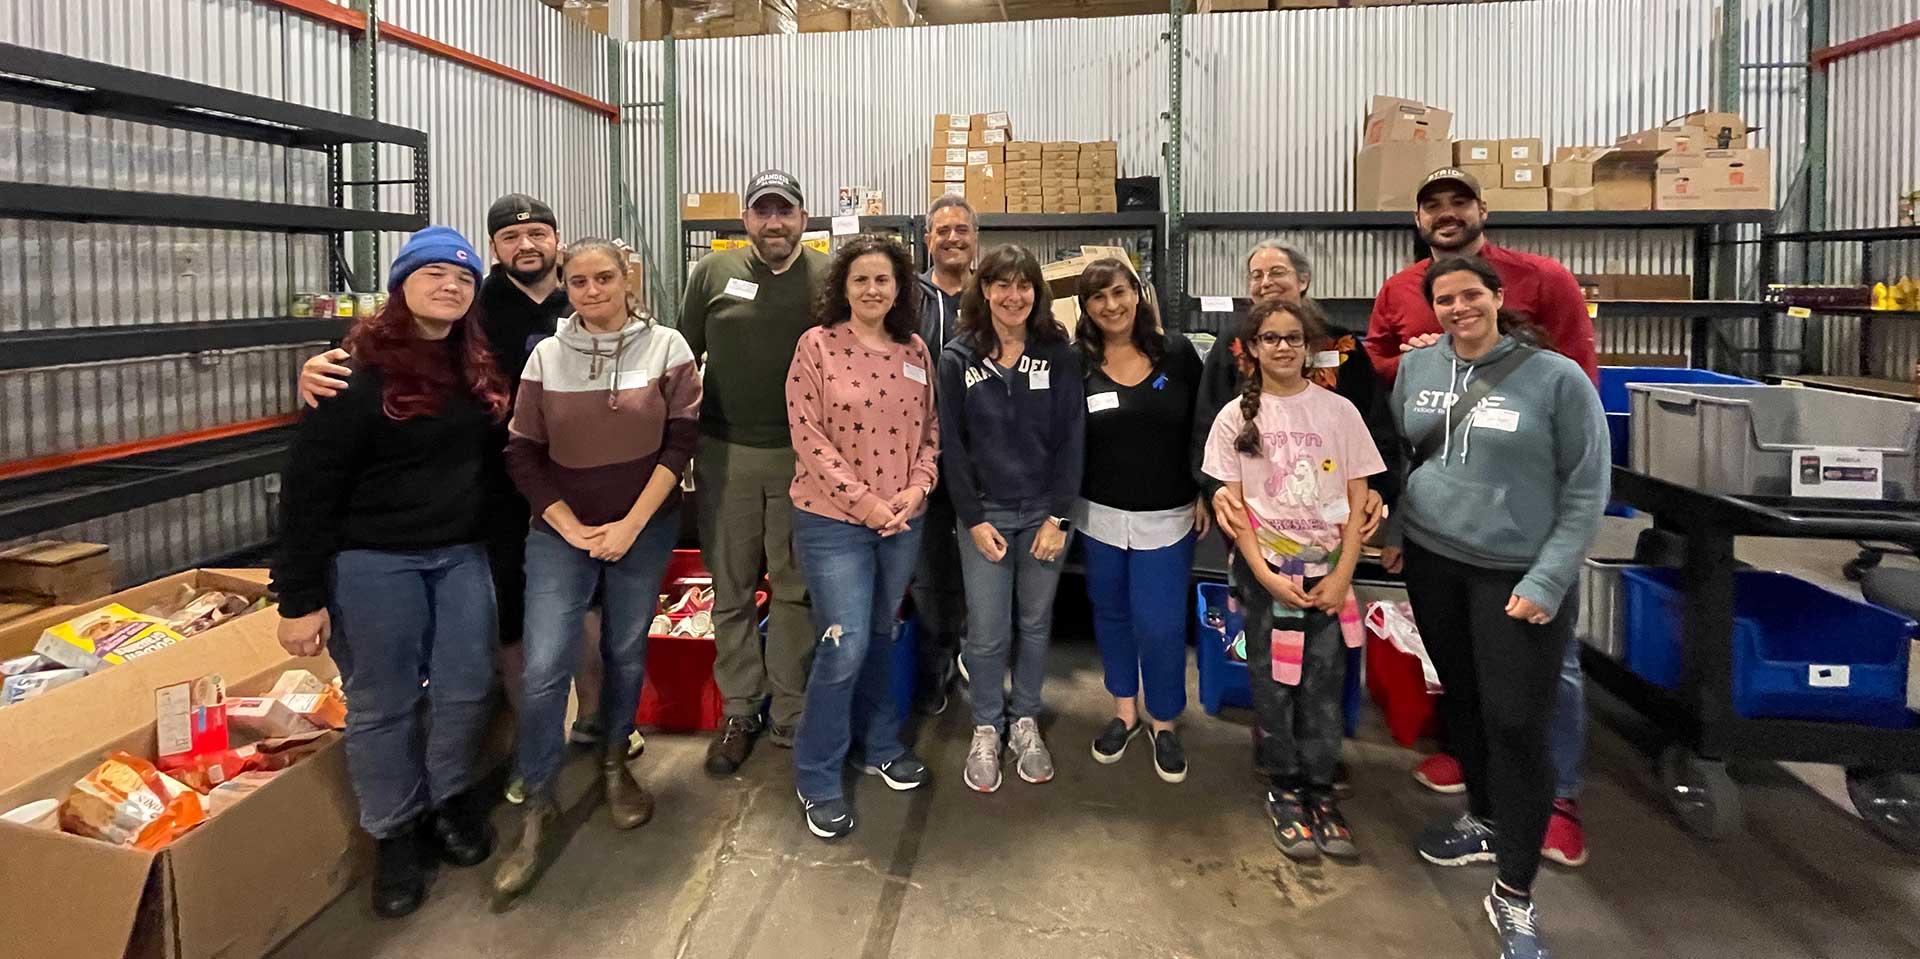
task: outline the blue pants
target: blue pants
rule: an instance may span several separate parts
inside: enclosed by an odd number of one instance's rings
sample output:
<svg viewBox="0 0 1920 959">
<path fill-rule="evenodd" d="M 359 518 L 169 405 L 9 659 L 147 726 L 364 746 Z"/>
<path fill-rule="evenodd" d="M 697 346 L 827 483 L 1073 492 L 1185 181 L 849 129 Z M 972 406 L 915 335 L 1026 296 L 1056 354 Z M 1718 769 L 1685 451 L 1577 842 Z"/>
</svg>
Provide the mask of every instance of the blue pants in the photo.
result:
<svg viewBox="0 0 1920 959">
<path fill-rule="evenodd" d="M 891 688 L 892 644 L 896 615 L 918 560 L 925 516 L 909 522 L 907 531 L 883 538 L 869 527 L 836 520 L 796 508 L 793 512 L 793 548 L 809 591 L 816 643 L 794 747 L 797 792 L 805 799 L 820 802 L 843 796 L 841 769 L 857 730 L 865 765 L 879 765 L 904 755 Z"/>
<path fill-rule="evenodd" d="M 1050 644 L 1054 600 L 1066 550 L 1050 562 L 1040 562 L 1031 553 L 1033 542 L 1046 516 L 1044 510 L 1003 510 L 989 507 L 984 516 L 1006 542 L 1006 555 L 997 563 L 988 560 L 973 543 L 970 532 L 957 522 L 968 615 L 968 631 L 962 646 L 971 681 L 969 693 L 974 726 L 989 725 L 1004 732 L 1008 718 L 1037 718 L 1041 710 L 1046 654 Z M 1008 701 L 1003 684 L 1012 660 L 1012 698 Z M 1020 644 L 1017 656 L 1012 652 L 1016 634 Z"/>
<path fill-rule="evenodd" d="M 1556 772 L 1555 798 L 1577 800 L 1583 788 L 1583 771 L 1586 743 L 1586 726 L 1587 714 L 1584 695 L 1584 678 L 1579 658 L 1580 642 L 1576 635 L 1569 643 L 1561 667 L 1559 697 L 1549 730 L 1549 753 Z M 1577 617 L 1579 610 L 1564 603 L 1559 615 Z M 1568 603 L 1572 602 L 1578 595 L 1570 592 Z"/>
<path fill-rule="evenodd" d="M 668 507 L 655 514 L 620 561 L 603 563 L 551 532 L 536 527 L 527 534 L 523 701 L 517 738 L 517 773 L 530 793 L 547 788 L 556 776 L 564 747 L 564 722 L 573 672 L 579 660 L 584 617 L 596 591 L 604 582 L 601 655 L 604 663 L 600 721 L 609 744 L 625 744 L 633 728 L 644 676 L 648 632 L 658 601 L 660 586 L 681 524 L 677 508 Z"/>
<path fill-rule="evenodd" d="M 340 671 L 350 705 L 346 734 L 348 764 L 362 828 L 377 839 L 401 834 L 430 808 L 441 806 L 472 787 L 480 744 L 490 717 L 495 679 L 496 611 L 493 584 L 484 545 L 473 544 L 410 552 L 346 550 L 333 557 L 330 653 Z M 424 698 L 429 708 L 425 723 L 419 708 Z"/>
<path fill-rule="evenodd" d="M 1085 577 L 1097 643 L 1103 660 L 1106 688 L 1115 698 L 1130 699 L 1144 686 L 1147 714 L 1153 719 L 1166 722 L 1176 719 L 1186 707 L 1187 599 L 1196 538 L 1191 532 L 1178 543 L 1156 550 L 1131 550 L 1110 546 L 1089 535 L 1083 538 Z"/>
</svg>

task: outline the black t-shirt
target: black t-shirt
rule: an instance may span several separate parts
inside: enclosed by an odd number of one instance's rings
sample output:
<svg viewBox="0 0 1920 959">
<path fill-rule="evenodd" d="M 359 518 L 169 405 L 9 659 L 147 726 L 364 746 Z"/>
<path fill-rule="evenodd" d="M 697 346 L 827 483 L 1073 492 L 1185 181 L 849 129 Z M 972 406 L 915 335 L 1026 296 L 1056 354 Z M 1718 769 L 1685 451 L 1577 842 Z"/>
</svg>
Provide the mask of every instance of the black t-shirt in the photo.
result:
<svg viewBox="0 0 1920 959">
<path fill-rule="evenodd" d="M 510 405 L 516 399 L 521 376 L 534 347 L 555 332 L 558 319 L 571 311 L 564 287 L 559 287 L 543 301 L 536 301 L 510 279 L 504 267 L 496 264 L 479 292 L 483 325 L 494 360 L 507 382 Z M 508 440 L 505 423 L 493 427 L 483 467 L 484 488 L 492 507 L 490 513 L 506 536 L 524 536 L 527 506 L 506 472 L 504 449 Z"/>
<path fill-rule="evenodd" d="M 1187 464 L 1187 450 L 1202 366 L 1195 347 L 1183 334 L 1168 334 L 1165 354 L 1138 385 L 1121 387 L 1090 363 L 1086 380 L 1086 465 L 1082 488 L 1084 498 L 1104 506 L 1134 512 L 1165 510 L 1193 504 L 1199 491 Z"/>
<path fill-rule="evenodd" d="M 283 474 L 280 549 L 273 567 L 274 588 L 285 616 L 303 616 L 328 605 L 330 565 L 333 555 L 347 549 L 410 551 L 474 542 L 482 537 L 483 464 L 494 426 L 480 402 L 465 388 L 450 392 L 438 414 L 397 421 L 383 413 L 382 376 L 378 368 L 361 367 L 349 377 L 347 389 L 305 413 Z"/>
</svg>

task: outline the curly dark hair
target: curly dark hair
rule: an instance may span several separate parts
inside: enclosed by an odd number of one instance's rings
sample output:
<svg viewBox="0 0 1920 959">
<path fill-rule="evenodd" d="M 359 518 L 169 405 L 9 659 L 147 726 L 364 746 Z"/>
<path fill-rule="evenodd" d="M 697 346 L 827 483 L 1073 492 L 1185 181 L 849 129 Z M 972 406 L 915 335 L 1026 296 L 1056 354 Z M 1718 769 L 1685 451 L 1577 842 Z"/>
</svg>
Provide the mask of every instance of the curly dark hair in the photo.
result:
<svg viewBox="0 0 1920 959">
<path fill-rule="evenodd" d="M 1425 299 L 1431 305 L 1437 280 L 1441 277 L 1460 272 L 1469 272 L 1478 277 L 1491 293 L 1502 294 L 1503 284 L 1498 274 L 1485 260 L 1475 256 L 1453 256 L 1436 259 L 1424 274 L 1422 288 Z M 1529 316 L 1503 308 L 1496 313 L 1497 330 L 1525 345 L 1550 348 L 1544 332 Z"/>
<path fill-rule="evenodd" d="M 1087 303 L 1097 293 L 1119 282 L 1127 282 L 1138 300 L 1130 335 L 1132 345 L 1153 363 L 1161 362 L 1166 351 L 1166 340 L 1161 332 L 1157 311 L 1147 296 L 1142 283 L 1130 266 L 1115 258 L 1102 258 L 1091 263 L 1083 272 L 1078 282 L 1079 313 L 1074 337 L 1084 359 L 1083 372 L 1090 375 L 1099 370 L 1104 363 L 1105 337 L 1087 312 Z"/>
<path fill-rule="evenodd" d="M 1244 355 L 1252 359 L 1239 402 L 1244 425 L 1235 440 L 1234 449 L 1245 456 L 1261 456 L 1261 435 L 1257 424 L 1263 376 L 1254 341 L 1267 320 L 1278 313 L 1292 316 L 1300 322 L 1305 341 L 1300 351 L 1303 357 L 1303 375 L 1315 344 L 1323 342 L 1327 336 L 1326 324 L 1317 308 L 1272 301 L 1254 306 L 1243 323 L 1238 338 Z"/>
<path fill-rule="evenodd" d="M 958 317 L 958 334 L 976 350 L 989 358 L 997 359 L 1000 354 L 1000 344 L 994 332 L 991 311 L 986 295 L 987 288 L 996 282 L 1025 279 L 1033 288 L 1033 304 L 1026 321 L 1028 344 L 1039 345 L 1067 342 L 1067 331 L 1051 314 L 1052 297 L 1038 260 L 1031 251 L 1022 246 L 1012 244 L 995 248 L 982 259 L 962 297 Z"/>
<path fill-rule="evenodd" d="M 920 298 L 913 263 L 905 247 L 896 238 L 866 233 L 847 242 L 833 255 L 826 280 L 816 297 L 813 312 L 814 319 L 821 327 L 831 327 L 851 321 L 851 309 L 847 288 L 852 266 L 861 257 L 878 254 L 888 258 L 896 289 L 896 298 L 883 320 L 883 327 L 890 338 L 900 343 L 909 343 L 918 332 Z"/>
</svg>

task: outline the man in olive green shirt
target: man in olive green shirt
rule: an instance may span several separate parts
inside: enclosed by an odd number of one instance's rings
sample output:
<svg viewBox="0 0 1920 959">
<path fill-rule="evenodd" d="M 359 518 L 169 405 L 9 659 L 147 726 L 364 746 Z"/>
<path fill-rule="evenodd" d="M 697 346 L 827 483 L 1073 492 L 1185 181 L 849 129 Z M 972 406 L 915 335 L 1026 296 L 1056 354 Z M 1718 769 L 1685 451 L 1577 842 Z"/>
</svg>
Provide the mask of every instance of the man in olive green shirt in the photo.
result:
<svg viewBox="0 0 1920 959">
<path fill-rule="evenodd" d="M 749 181 L 742 218 L 751 248 L 712 253 L 699 261 L 690 277 L 679 327 L 696 357 L 704 356 L 704 392 L 700 418 L 700 442 L 693 465 L 702 556 L 714 580 L 715 681 L 725 699 L 726 721 L 708 749 L 705 765 L 711 775 L 730 775 L 744 762 L 760 729 L 759 708 L 772 693 L 769 739 L 789 749 L 802 709 L 814 642 L 805 585 L 790 548 L 791 510 L 789 491 L 795 468 L 784 396 L 786 376 L 800 336 L 813 325 L 812 301 L 827 273 L 829 257 L 800 243 L 808 219 L 799 183 L 783 171 L 765 171 Z M 769 632 L 762 648 L 754 599 L 763 559 L 772 591 Z"/>
</svg>

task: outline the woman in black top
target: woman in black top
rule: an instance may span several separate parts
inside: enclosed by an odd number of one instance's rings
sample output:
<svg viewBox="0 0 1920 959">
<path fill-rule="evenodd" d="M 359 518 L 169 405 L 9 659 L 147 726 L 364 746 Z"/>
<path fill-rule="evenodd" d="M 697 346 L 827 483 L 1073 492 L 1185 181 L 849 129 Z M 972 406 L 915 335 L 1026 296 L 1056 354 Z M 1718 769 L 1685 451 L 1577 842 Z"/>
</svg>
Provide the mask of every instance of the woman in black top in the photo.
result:
<svg viewBox="0 0 1920 959">
<path fill-rule="evenodd" d="M 279 642 L 294 656 L 333 655 L 351 705 L 346 728 L 347 759 L 361 826 L 379 842 L 372 893 L 375 913 L 392 918 L 412 912 L 424 897 L 422 839 L 451 865 L 476 865 L 492 851 L 483 805 L 470 796 L 495 684 L 496 599 L 483 537 L 484 462 L 491 437 L 508 410 L 505 382 L 489 353 L 475 303 L 482 261 L 465 239 L 448 227 L 430 227 L 412 236 L 393 262 L 389 283 L 393 296 L 378 313 L 359 319 L 345 341 L 354 363 L 345 389 L 318 404 L 302 421 L 283 476 L 281 547 L 273 568 L 273 588 L 280 601 Z"/>
<path fill-rule="evenodd" d="M 1084 533 L 1085 577 L 1108 690 L 1115 700 L 1115 717 L 1091 745 L 1094 758 L 1103 765 L 1117 762 L 1142 726 L 1135 700 L 1143 684 L 1157 775 L 1174 784 L 1187 777 L 1184 751 L 1172 724 L 1186 706 L 1185 591 L 1198 534 L 1205 534 L 1209 513 L 1185 459 L 1202 367 L 1197 352 L 1183 334 L 1162 334 L 1156 312 L 1133 269 L 1117 259 L 1102 259 L 1090 265 L 1079 280 L 1080 315 L 1076 335 L 1086 373 L 1086 462 L 1078 518 Z"/>
</svg>

